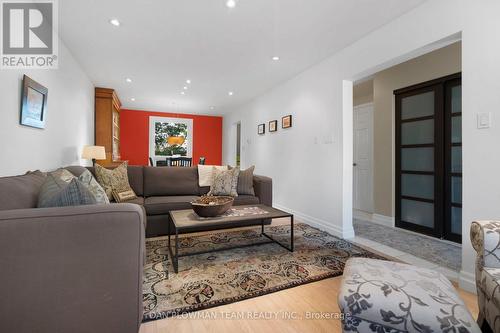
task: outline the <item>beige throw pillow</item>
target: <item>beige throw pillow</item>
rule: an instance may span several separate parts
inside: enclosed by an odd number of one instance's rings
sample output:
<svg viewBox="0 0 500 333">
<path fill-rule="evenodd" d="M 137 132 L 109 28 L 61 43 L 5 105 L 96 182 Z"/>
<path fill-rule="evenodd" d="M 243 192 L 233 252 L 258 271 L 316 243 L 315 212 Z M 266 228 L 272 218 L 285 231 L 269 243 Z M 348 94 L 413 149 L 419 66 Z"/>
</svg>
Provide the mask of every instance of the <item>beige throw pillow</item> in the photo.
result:
<svg viewBox="0 0 500 333">
<path fill-rule="evenodd" d="M 228 166 L 223 166 L 203 165 L 198 165 L 199 182 L 199 186 L 202 187 L 211 186 L 213 182 L 214 173 L 214 169 L 224 171 L 228 170 Z"/>
<path fill-rule="evenodd" d="M 114 169 L 110 170 L 103 167 L 97 164 L 95 166 L 95 171 L 97 179 L 99 183 L 104 189 L 110 201 L 114 198 L 118 202 L 122 202 L 125 198 L 119 194 L 127 191 L 126 200 L 131 200 L 137 197 L 135 193 L 132 189 L 129 183 L 127 171 L 127 167 L 128 163 L 124 162 L 119 166 Z"/>
<path fill-rule="evenodd" d="M 214 179 L 210 189 L 209 195 L 219 196 L 222 195 L 237 197 L 238 196 L 237 189 L 238 178 L 239 172 L 239 168 L 235 168 L 230 170 L 219 170 L 214 168 Z"/>
</svg>

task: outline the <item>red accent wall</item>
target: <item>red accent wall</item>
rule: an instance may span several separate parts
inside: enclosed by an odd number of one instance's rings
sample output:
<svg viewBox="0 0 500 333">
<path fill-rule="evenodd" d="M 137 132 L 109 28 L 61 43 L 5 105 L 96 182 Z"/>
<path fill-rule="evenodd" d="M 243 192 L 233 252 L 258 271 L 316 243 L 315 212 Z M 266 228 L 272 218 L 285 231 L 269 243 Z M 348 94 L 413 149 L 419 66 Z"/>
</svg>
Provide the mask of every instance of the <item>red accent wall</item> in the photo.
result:
<svg viewBox="0 0 500 333">
<path fill-rule="evenodd" d="M 120 113 L 121 145 L 121 160 L 128 160 L 130 165 L 148 165 L 149 151 L 149 117 L 154 116 L 193 119 L 193 164 L 197 164 L 200 156 L 206 157 L 206 164 L 213 165 L 221 165 L 222 161 L 222 129 L 223 117 L 184 114 L 157 112 L 142 111 L 122 109 Z"/>
</svg>

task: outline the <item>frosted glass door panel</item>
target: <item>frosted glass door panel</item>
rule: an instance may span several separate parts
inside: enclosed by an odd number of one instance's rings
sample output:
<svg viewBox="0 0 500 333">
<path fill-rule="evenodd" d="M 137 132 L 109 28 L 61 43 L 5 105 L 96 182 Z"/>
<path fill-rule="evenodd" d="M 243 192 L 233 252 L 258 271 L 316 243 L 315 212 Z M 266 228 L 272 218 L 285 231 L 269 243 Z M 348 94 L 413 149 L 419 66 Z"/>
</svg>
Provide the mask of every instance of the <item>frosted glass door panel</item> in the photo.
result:
<svg viewBox="0 0 500 333">
<path fill-rule="evenodd" d="M 454 173 L 461 173 L 462 171 L 462 147 L 458 146 L 459 147 L 452 147 L 451 158 L 451 171 Z"/>
<path fill-rule="evenodd" d="M 451 89 L 451 105 L 452 107 L 451 112 L 453 113 L 457 113 L 462 111 L 461 100 L 462 100 L 461 89 L 461 84 L 460 86 L 456 86 Z"/>
<path fill-rule="evenodd" d="M 401 169 L 405 171 L 423 171 L 430 172 L 434 171 L 434 148 L 430 147 L 423 148 L 401 148 Z"/>
<path fill-rule="evenodd" d="M 434 115 L 434 91 L 428 92 L 408 97 L 402 99 L 402 106 L 401 119 L 403 120 L 422 117 Z"/>
<path fill-rule="evenodd" d="M 434 119 L 425 120 L 412 122 L 403 123 L 401 126 L 401 135 L 402 145 L 423 144 L 432 144 L 434 141 Z"/>
<path fill-rule="evenodd" d="M 451 142 L 454 143 L 461 143 L 462 141 L 462 117 L 460 116 L 456 116 L 451 118 L 451 124 L 452 128 L 451 135 L 452 135 Z"/>
<path fill-rule="evenodd" d="M 452 207 L 451 210 L 451 232 L 455 234 L 461 235 L 462 233 L 462 209 L 458 207 Z"/>
<path fill-rule="evenodd" d="M 426 175 L 403 174 L 401 178 L 401 195 L 406 196 L 417 198 L 430 199 L 430 200 L 434 199 L 434 176 Z"/>
<path fill-rule="evenodd" d="M 451 201 L 452 203 L 461 204 L 462 202 L 462 178 L 460 177 L 452 177 L 451 186 Z"/>
<path fill-rule="evenodd" d="M 401 202 L 401 219 L 402 221 L 411 223 L 431 228 L 434 228 L 434 204 L 430 203 L 409 200 L 403 199 Z"/>
</svg>

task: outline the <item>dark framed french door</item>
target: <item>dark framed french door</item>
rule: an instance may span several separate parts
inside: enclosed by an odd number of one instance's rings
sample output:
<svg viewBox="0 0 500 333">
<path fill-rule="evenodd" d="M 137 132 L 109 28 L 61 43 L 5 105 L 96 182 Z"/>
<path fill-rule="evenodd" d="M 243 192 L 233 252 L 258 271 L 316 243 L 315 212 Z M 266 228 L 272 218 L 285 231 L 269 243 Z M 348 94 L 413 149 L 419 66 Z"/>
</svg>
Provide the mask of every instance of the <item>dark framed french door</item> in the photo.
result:
<svg viewBox="0 0 500 333">
<path fill-rule="evenodd" d="M 396 226 L 425 234 L 458 242 L 461 241 L 461 93 L 460 73 L 395 91 L 396 127 L 395 131 L 396 153 Z"/>
</svg>

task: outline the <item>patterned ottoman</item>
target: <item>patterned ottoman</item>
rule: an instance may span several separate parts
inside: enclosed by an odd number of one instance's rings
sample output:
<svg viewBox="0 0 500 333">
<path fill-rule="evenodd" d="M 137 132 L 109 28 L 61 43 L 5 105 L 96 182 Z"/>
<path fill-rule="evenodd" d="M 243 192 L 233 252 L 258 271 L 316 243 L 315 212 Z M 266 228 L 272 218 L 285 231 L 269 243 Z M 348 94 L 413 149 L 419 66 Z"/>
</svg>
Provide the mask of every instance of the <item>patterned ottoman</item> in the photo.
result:
<svg viewBox="0 0 500 333">
<path fill-rule="evenodd" d="M 481 332 L 479 328 L 451 283 L 443 275 L 438 272 L 405 264 L 387 261 L 363 258 L 354 258 L 347 261 L 338 300 L 341 311 L 344 315 L 343 324 L 343 332 L 433 332 Z"/>
</svg>

